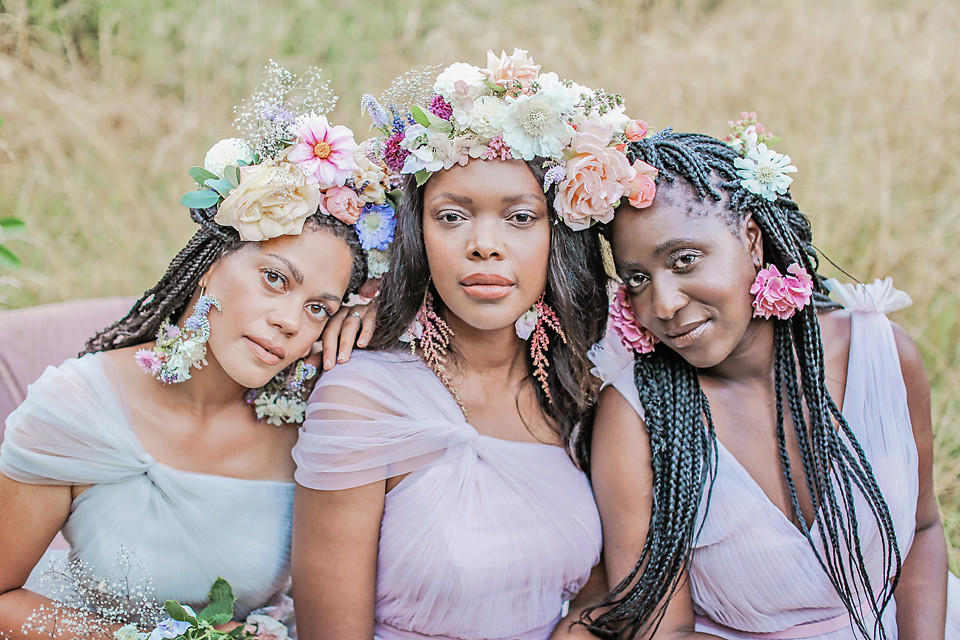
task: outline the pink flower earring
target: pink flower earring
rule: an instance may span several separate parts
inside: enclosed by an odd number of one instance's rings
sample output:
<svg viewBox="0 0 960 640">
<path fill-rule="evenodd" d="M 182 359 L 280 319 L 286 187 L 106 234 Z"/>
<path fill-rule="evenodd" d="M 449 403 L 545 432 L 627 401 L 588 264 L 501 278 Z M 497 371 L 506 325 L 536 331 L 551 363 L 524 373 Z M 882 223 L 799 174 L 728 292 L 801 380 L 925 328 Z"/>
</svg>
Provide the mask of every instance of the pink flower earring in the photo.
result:
<svg viewBox="0 0 960 640">
<path fill-rule="evenodd" d="M 539 381 L 548 400 L 552 403 L 552 399 L 547 382 L 548 377 L 547 368 L 549 364 L 546 352 L 549 347 L 549 337 L 546 332 L 546 327 L 550 327 L 560 338 L 563 343 L 567 342 L 558 317 L 552 308 L 544 301 L 545 293 L 541 293 L 533 307 L 517 320 L 515 327 L 518 336 L 523 339 L 530 338 L 530 351 L 534 368 L 533 374 Z M 531 318 L 534 323 L 530 329 Z"/>
<path fill-rule="evenodd" d="M 654 349 L 659 340 L 655 335 L 637 321 L 635 314 L 629 299 L 625 285 L 621 285 L 617 290 L 609 305 L 609 315 L 612 328 L 626 348 L 641 354 L 651 353 Z"/>
<path fill-rule="evenodd" d="M 754 309 L 753 316 L 768 319 L 774 316 L 782 320 L 786 320 L 810 303 L 813 290 L 812 278 L 805 269 L 797 263 L 792 263 L 787 270 L 788 275 L 781 274 L 775 265 L 771 264 L 766 269 L 760 269 L 750 291 L 755 297 L 752 305 Z"/>
<path fill-rule="evenodd" d="M 400 340 L 410 342 L 411 354 L 419 356 L 435 374 L 455 399 L 463 415 L 467 419 L 467 412 L 459 393 L 450 380 L 446 367 L 446 352 L 454 332 L 446 322 L 437 312 L 433 303 L 433 297 L 428 285 L 423 302 L 415 317 L 414 321 Z"/>
</svg>

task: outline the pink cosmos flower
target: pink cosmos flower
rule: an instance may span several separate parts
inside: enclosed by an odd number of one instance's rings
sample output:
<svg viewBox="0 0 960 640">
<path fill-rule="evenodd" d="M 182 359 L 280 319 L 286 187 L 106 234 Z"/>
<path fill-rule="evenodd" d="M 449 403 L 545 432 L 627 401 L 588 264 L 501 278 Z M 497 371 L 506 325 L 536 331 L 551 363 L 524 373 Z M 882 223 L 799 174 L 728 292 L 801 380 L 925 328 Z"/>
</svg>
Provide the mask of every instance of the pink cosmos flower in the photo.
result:
<svg viewBox="0 0 960 640">
<path fill-rule="evenodd" d="M 626 348 L 642 354 L 652 352 L 655 344 L 659 342 L 658 338 L 638 322 L 628 296 L 626 287 L 621 285 L 617 290 L 609 305 L 609 314 L 612 328 Z"/>
<path fill-rule="evenodd" d="M 788 319 L 810 302 L 813 290 L 812 277 L 797 262 L 788 267 L 787 272 L 792 275 L 783 276 L 774 264 L 760 270 L 749 292 L 756 295 L 753 304 L 755 311 L 754 315 L 768 319 L 774 316 L 782 320 Z"/>
<path fill-rule="evenodd" d="M 353 157 L 358 148 L 351 129 L 341 125 L 330 126 L 325 116 L 315 114 L 299 117 L 291 128 L 294 134 L 298 136 L 297 143 L 287 151 L 287 159 L 298 164 L 302 171 L 308 176 L 314 177 L 321 189 L 344 185 L 346 180 L 359 170 Z"/>
<path fill-rule="evenodd" d="M 637 173 L 636 177 L 630 182 L 628 197 L 629 203 L 635 208 L 640 209 L 648 207 L 652 204 L 656 191 L 656 186 L 655 179 L 658 174 L 658 170 L 650 164 L 637 159 L 632 166 Z"/>
<path fill-rule="evenodd" d="M 323 194 L 323 198 L 319 205 L 319 210 L 326 215 L 331 215 L 347 224 L 356 224 L 359 219 L 363 204 L 358 196 L 352 189 L 345 187 L 334 187 L 329 189 Z"/>
</svg>

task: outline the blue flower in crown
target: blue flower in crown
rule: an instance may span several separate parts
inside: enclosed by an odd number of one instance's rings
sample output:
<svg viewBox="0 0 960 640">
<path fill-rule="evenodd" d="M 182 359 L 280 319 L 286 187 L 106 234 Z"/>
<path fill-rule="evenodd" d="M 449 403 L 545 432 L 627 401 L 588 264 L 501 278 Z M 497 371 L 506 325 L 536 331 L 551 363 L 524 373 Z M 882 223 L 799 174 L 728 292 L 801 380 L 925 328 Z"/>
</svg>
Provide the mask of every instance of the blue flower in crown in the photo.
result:
<svg viewBox="0 0 960 640">
<path fill-rule="evenodd" d="M 373 249 L 386 250 L 393 239 L 396 225 L 396 219 L 395 212 L 392 206 L 388 204 L 368 204 L 363 207 L 356 226 L 362 248 L 367 251 Z"/>
</svg>

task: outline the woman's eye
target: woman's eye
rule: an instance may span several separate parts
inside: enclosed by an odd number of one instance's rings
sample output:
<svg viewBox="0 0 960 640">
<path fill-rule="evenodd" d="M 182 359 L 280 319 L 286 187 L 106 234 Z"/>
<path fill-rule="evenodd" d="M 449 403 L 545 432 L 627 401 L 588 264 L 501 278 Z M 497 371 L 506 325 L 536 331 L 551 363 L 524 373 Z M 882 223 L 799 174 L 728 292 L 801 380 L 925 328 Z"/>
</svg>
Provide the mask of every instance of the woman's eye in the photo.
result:
<svg viewBox="0 0 960 640">
<path fill-rule="evenodd" d="M 456 212 L 452 211 L 440 211 L 436 217 L 439 221 L 447 223 L 453 223 L 458 221 L 462 219 L 462 215 Z"/>
<path fill-rule="evenodd" d="M 694 253 L 684 253 L 686 254 L 681 254 L 674 259 L 674 268 L 683 269 L 691 266 L 698 260 L 699 256 Z"/>
<path fill-rule="evenodd" d="M 533 213 L 528 211 L 520 211 L 515 213 L 511 216 L 512 220 L 518 223 L 525 224 L 530 223 L 536 220 L 537 216 Z"/>
<path fill-rule="evenodd" d="M 329 317 L 330 314 L 328 310 L 324 305 L 318 303 L 314 303 L 307 306 L 307 311 L 316 319 L 323 319 Z"/>
<path fill-rule="evenodd" d="M 633 289 L 639 288 L 648 282 L 648 278 L 646 275 L 637 273 L 622 277 L 622 279 L 627 287 Z"/>
<path fill-rule="evenodd" d="M 283 290 L 287 283 L 286 277 L 282 274 L 276 271 L 268 269 L 262 272 L 262 277 L 265 283 L 274 289 Z"/>
</svg>

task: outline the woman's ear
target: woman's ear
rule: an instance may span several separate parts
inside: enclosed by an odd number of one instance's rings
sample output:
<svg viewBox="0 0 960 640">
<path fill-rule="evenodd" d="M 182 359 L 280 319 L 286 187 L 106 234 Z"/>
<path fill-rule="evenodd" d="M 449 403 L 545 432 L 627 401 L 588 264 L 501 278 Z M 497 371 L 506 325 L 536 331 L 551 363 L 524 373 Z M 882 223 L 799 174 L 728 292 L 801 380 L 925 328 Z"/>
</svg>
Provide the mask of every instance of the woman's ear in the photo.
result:
<svg viewBox="0 0 960 640">
<path fill-rule="evenodd" d="M 763 264 L 763 238 L 761 229 L 753 218 L 753 214 L 749 212 L 742 223 L 744 236 L 746 241 L 748 252 L 755 267 L 759 270 Z"/>
</svg>

